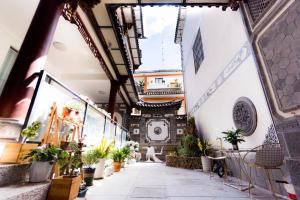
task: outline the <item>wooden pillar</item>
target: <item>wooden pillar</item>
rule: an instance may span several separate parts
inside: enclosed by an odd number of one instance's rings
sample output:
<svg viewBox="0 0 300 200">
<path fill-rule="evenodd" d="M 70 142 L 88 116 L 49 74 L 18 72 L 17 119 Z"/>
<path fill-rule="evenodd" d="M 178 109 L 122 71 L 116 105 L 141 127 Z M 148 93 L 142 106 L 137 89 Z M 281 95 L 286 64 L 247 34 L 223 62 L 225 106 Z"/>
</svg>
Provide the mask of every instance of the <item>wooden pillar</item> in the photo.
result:
<svg viewBox="0 0 300 200">
<path fill-rule="evenodd" d="M 37 82 L 37 75 L 44 67 L 49 49 L 56 29 L 59 18 L 62 13 L 64 5 L 63 0 L 40 0 L 40 2 L 22 44 L 18 55 L 7 81 L 0 99 L 0 117 L 11 118 L 22 120 L 24 120 L 28 110 Z"/>
<path fill-rule="evenodd" d="M 112 82 L 111 80 L 111 87 L 110 91 L 108 107 L 108 111 L 111 115 L 111 119 L 114 119 L 115 107 L 117 94 L 120 88 L 121 83 L 117 81 L 113 80 Z"/>
</svg>

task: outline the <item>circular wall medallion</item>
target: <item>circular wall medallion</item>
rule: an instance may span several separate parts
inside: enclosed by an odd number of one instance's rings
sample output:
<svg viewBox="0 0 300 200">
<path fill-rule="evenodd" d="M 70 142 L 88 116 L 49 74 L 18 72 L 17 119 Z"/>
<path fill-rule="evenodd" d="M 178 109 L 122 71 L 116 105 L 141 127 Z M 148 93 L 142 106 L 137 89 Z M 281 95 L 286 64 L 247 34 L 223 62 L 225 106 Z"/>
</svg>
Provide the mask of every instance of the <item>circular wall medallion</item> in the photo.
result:
<svg viewBox="0 0 300 200">
<path fill-rule="evenodd" d="M 154 132 L 156 135 L 160 135 L 162 133 L 162 129 L 160 127 L 156 127 L 154 128 Z"/>
<path fill-rule="evenodd" d="M 257 115 L 255 107 L 251 100 L 245 97 L 240 97 L 236 102 L 233 108 L 233 120 L 236 127 L 237 128 L 239 128 L 243 130 L 243 133 L 241 133 L 245 136 L 249 136 L 252 135 L 256 128 L 257 124 Z"/>
</svg>

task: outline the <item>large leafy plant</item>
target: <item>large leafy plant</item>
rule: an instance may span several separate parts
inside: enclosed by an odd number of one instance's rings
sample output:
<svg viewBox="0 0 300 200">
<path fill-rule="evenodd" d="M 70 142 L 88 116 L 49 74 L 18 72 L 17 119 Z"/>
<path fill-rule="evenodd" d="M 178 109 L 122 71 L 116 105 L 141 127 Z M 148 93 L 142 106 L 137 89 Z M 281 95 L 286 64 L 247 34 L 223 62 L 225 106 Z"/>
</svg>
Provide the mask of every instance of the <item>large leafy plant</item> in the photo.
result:
<svg viewBox="0 0 300 200">
<path fill-rule="evenodd" d="M 224 140 L 234 145 L 239 144 L 237 143 L 245 142 L 244 138 L 243 140 L 243 136 L 242 134 L 243 130 L 238 128 L 239 129 L 233 130 L 235 129 L 225 131 L 221 133 L 225 134 L 226 135 L 222 138 L 226 139 Z"/>
<path fill-rule="evenodd" d="M 108 157 L 108 156 L 111 152 L 115 144 L 115 141 L 108 142 L 104 137 L 103 137 L 99 146 L 94 149 L 95 153 L 95 155 L 98 159 L 99 158 L 103 159 Z"/>
<path fill-rule="evenodd" d="M 62 175 L 70 176 L 74 176 L 78 175 L 78 169 L 82 167 L 83 164 L 82 159 L 82 155 L 81 150 L 78 145 L 75 141 L 74 141 L 70 143 L 70 149 L 69 153 L 63 154 L 58 161 L 58 163 L 60 166 L 60 170 Z"/>
<path fill-rule="evenodd" d="M 181 142 L 181 146 L 178 151 L 178 152 L 180 156 L 193 157 L 199 157 L 201 154 L 200 150 L 198 146 L 198 140 L 194 135 L 188 134 L 183 136 Z"/>
<path fill-rule="evenodd" d="M 36 149 L 31 150 L 24 158 L 25 160 L 28 159 L 31 161 L 48 162 L 54 162 L 60 159 L 66 155 L 66 152 L 59 148 L 51 145 L 47 145 L 49 146 L 42 146 Z"/>
</svg>

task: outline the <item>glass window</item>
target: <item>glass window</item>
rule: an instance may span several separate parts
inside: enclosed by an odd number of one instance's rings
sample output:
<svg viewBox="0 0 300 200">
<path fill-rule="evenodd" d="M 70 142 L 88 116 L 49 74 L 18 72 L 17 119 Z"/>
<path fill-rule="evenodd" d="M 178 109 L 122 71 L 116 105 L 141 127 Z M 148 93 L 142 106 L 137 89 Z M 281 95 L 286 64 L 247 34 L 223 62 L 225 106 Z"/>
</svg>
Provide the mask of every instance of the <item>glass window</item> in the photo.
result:
<svg viewBox="0 0 300 200">
<path fill-rule="evenodd" d="M 18 53 L 16 50 L 11 47 L 8 51 L 8 52 L 3 63 L 0 67 L 0 96 L 1 94 L 8 77 L 10 72 L 17 57 Z"/>
<path fill-rule="evenodd" d="M 199 28 L 195 41 L 194 40 L 193 50 L 194 64 L 195 68 L 195 72 L 196 74 L 198 70 L 204 59 L 204 54 L 202 41 L 200 28 Z"/>
</svg>

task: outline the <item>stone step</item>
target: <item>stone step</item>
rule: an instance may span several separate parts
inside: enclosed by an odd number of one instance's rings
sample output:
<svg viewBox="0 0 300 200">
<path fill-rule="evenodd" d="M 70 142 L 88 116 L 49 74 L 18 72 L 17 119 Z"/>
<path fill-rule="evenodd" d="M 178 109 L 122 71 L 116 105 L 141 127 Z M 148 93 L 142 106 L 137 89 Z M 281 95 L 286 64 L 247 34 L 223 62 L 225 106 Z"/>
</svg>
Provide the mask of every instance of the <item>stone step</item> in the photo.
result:
<svg viewBox="0 0 300 200">
<path fill-rule="evenodd" d="M 27 183 L 12 185 L 7 186 L 3 187 L 0 187 L 0 200 L 46 200 L 46 199 L 50 184 L 50 182 L 45 182 L 47 183 L 34 183 L 36 184 L 31 183 Z"/>
<path fill-rule="evenodd" d="M 1 164 L 0 167 L 0 186 L 4 186 L 9 185 L 26 182 L 28 173 L 29 171 L 30 164 Z"/>
</svg>

